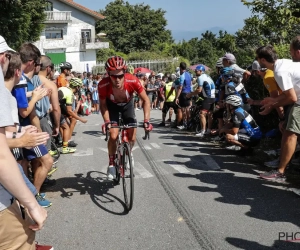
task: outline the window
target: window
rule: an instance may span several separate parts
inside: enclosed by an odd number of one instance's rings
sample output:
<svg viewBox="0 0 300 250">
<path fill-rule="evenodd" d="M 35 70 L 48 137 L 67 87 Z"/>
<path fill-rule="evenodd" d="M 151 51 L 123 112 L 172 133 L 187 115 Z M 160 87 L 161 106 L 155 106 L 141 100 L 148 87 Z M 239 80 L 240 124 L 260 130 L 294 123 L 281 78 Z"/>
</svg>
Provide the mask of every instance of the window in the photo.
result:
<svg viewBox="0 0 300 250">
<path fill-rule="evenodd" d="M 46 1 L 45 6 L 45 11 L 53 11 L 53 3 L 49 1 Z"/>
<path fill-rule="evenodd" d="M 63 30 L 47 30 L 46 29 L 45 34 L 46 39 L 63 39 Z"/>
<path fill-rule="evenodd" d="M 91 29 L 82 29 L 81 32 L 81 36 L 82 40 L 86 43 L 90 43 L 91 41 Z"/>
</svg>

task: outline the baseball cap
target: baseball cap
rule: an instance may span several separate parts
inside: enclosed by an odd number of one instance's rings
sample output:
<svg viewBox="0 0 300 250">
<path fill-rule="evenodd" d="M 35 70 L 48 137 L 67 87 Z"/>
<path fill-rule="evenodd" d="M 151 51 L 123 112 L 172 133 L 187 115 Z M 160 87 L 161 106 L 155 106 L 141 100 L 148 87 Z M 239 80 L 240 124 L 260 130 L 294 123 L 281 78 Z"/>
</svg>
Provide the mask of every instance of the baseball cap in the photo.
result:
<svg viewBox="0 0 300 250">
<path fill-rule="evenodd" d="M 256 60 L 255 60 L 252 65 L 252 70 L 256 71 L 260 70 L 258 71 L 265 71 L 268 69 L 264 68 L 261 68 L 261 67 L 258 61 Z"/>
<path fill-rule="evenodd" d="M 205 72 L 205 66 L 201 64 L 199 65 L 194 69 L 197 71 L 201 71 Z"/>
<path fill-rule="evenodd" d="M 11 51 L 15 52 L 15 50 L 14 50 L 8 46 L 4 38 L 0 35 L 0 53 L 3 53 L 7 51 Z"/>
<path fill-rule="evenodd" d="M 231 61 L 235 61 L 236 59 L 234 55 L 230 53 L 226 53 L 223 57 L 222 59 L 226 59 Z"/>
</svg>

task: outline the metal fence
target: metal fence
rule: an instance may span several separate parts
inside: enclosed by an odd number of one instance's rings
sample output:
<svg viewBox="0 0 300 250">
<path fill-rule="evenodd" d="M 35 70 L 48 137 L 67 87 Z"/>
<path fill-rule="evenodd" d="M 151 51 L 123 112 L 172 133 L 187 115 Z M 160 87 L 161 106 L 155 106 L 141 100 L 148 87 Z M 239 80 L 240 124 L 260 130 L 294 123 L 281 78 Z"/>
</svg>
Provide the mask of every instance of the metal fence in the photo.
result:
<svg viewBox="0 0 300 250">
<path fill-rule="evenodd" d="M 168 68 L 170 68 L 177 63 L 178 63 L 178 58 L 174 58 L 172 59 L 167 59 L 147 60 L 143 60 L 127 61 L 127 65 L 131 65 L 135 68 L 142 67 L 147 68 L 153 71 L 158 72 L 162 72 L 166 70 Z M 97 62 L 96 66 L 93 67 L 92 71 L 93 73 L 104 72 L 105 70 L 105 62 L 103 61 L 99 62 Z"/>
</svg>

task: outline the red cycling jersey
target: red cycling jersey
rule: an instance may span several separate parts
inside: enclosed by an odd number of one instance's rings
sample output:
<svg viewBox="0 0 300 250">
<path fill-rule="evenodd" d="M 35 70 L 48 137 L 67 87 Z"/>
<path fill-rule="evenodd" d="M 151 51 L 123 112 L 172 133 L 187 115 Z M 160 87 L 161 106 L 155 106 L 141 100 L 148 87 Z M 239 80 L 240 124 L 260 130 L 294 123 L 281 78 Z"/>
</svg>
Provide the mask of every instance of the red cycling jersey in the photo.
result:
<svg viewBox="0 0 300 250">
<path fill-rule="evenodd" d="M 128 73 L 127 72 L 124 76 L 124 89 L 126 92 L 127 102 L 128 102 L 132 99 L 134 91 L 135 93 L 136 91 L 139 95 L 144 89 L 142 85 L 136 76 L 134 76 Z M 99 98 L 102 99 L 108 99 L 113 102 L 116 103 L 115 98 L 113 92 L 112 83 L 110 77 L 106 77 L 99 82 L 98 87 Z"/>
</svg>

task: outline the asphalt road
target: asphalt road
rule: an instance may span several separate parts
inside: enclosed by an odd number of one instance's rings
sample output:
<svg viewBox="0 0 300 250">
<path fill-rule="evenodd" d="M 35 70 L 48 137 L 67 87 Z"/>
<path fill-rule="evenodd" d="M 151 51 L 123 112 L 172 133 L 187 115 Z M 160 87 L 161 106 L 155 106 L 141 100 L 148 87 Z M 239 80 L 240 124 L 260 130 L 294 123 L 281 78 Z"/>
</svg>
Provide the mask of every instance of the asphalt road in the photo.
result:
<svg viewBox="0 0 300 250">
<path fill-rule="evenodd" d="M 124 208 L 122 185 L 115 186 L 105 178 L 108 161 L 106 143 L 100 129 L 103 122 L 101 115 L 90 115 L 87 124 L 77 123 L 75 140 L 78 144 L 76 153 L 72 155 L 62 155 L 59 160 L 58 169 L 52 176 L 58 183 L 47 192 L 47 198 L 54 203 L 48 210 L 48 219 L 44 229 L 37 233 L 37 240 L 41 243 L 53 245 L 55 250 L 90 250 L 103 249 L 112 250 L 153 249 L 158 250 L 173 249 L 300 249 L 299 243 L 287 241 L 285 235 L 290 235 L 287 239 L 300 238 L 300 218 L 300 198 L 286 189 L 288 184 L 264 181 L 258 178 L 259 174 L 267 169 L 250 164 L 245 159 L 238 157 L 231 152 L 223 149 L 217 144 L 201 140 L 190 134 L 166 127 L 162 128 L 157 127 L 161 117 L 161 110 L 152 110 L 151 115 L 151 122 L 156 125 L 148 142 L 143 140 L 143 129 L 139 127 L 137 142 L 133 150 L 135 162 L 135 196 L 133 209 L 127 214 Z M 136 112 L 139 121 L 143 120 L 143 111 Z"/>
</svg>

